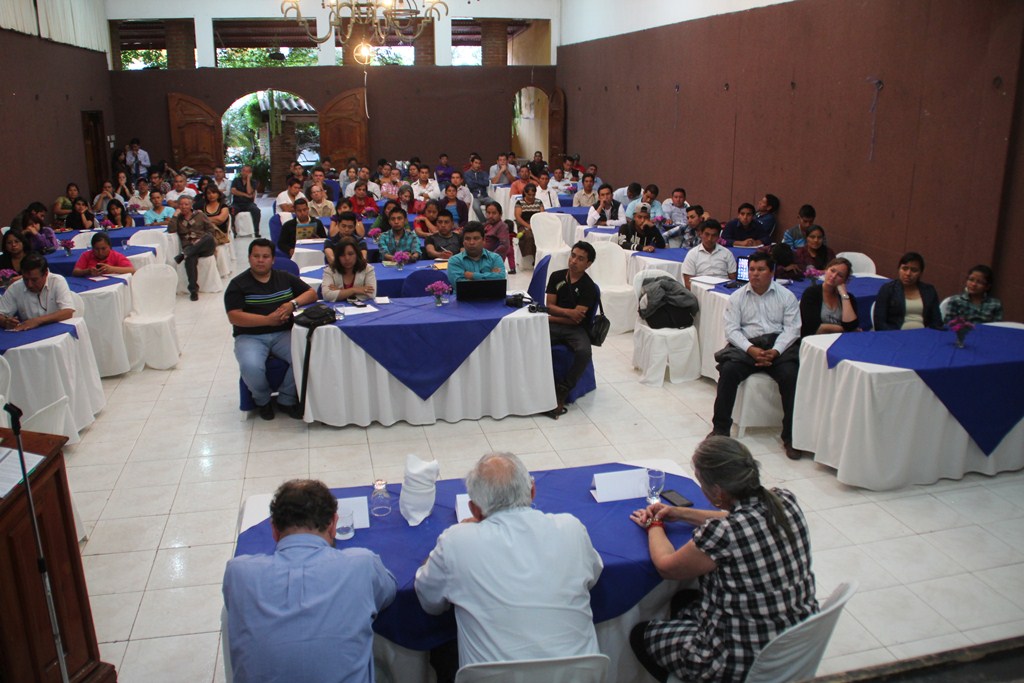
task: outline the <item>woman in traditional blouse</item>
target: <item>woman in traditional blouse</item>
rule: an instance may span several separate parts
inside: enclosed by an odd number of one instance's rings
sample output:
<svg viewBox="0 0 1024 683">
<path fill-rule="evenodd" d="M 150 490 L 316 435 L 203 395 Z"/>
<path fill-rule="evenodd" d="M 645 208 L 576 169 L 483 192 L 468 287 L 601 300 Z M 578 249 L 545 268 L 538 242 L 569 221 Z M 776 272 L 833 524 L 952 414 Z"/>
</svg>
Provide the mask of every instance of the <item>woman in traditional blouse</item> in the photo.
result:
<svg viewBox="0 0 1024 683">
<path fill-rule="evenodd" d="M 990 295 L 994 282 L 994 271 L 986 265 L 978 265 L 969 270 L 964 291 L 949 298 L 945 305 L 945 312 L 942 320 L 947 323 L 953 319 L 959 317 L 973 323 L 1000 322 L 1003 318 L 1003 310 L 1000 300 Z"/>
<path fill-rule="evenodd" d="M 354 298 L 365 300 L 373 297 L 376 289 L 375 269 L 366 262 L 355 241 L 349 238 L 342 238 L 334 248 L 335 257 L 334 262 L 324 270 L 321 290 L 324 300 L 334 302 Z"/>
<path fill-rule="evenodd" d="M 67 228 L 73 230 L 91 230 L 96 227 L 96 223 L 94 215 L 89 209 L 89 204 L 86 199 L 82 197 L 78 197 L 73 201 L 72 208 L 72 212 L 67 216 L 66 223 Z"/>
<path fill-rule="evenodd" d="M 74 200 L 79 196 L 80 192 L 79 187 L 74 183 L 69 183 L 66 187 L 65 195 L 58 197 L 55 201 L 52 207 L 55 223 L 58 227 L 63 226 L 67 216 L 71 213 Z"/>
<path fill-rule="evenodd" d="M 230 242 L 230 212 L 224 201 L 223 195 L 215 183 L 208 183 L 204 192 L 205 202 L 202 210 L 208 219 L 218 230 L 216 237 L 217 244 L 226 244 Z"/>
<path fill-rule="evenodd" d="M 469 208 L 467 203 L 458 198 L 458 187 L 450 184 L 445 187 L 443 198 L 440 201 L 441 207 L 451 213 L 457 226 L 463 226 L 469 221 Z"/>
<path fill-rule="evenodd" d="M 533 216 L 544 211 L 543 203 L 537 198 L 537 186 L 531 182 L 524 186 L 522 198 L 516 201 L 514 212 L 517 232 L 519 237 L 519 248 L 522 256 L 535 256 L 537 251 L 530 221 Z"/>
<path fill-rule="evenodd" d="M 798 247 L 794 252 L 794 263 L 799 269 L 801 273 L 805 272 L 808 268 L 823 271 L 828 263 L 835 259 L 835 252 L 825 244 L 825 235 L 822 227 L 815 225 L 807 233 L 804 246 Z"/>
<path fill-rule="evenodd" d="M 124 204 L 116 198 L 109 201 L 107 208 L 107 214 L 106 218 L 114 228 L 134 227 L 134 221 L 125 209 Z"/>
<path fill-rule="evenodd" d="M 873 316 L 874 329 L 879 331 L 888 330 L 930 328 L 938 329 L 942 327 L 942 322 L 937 291 L 932 285 L 919 281 L 925 268 L 923 256 L 915 252 L 906 252 L 899 261 L 898 278 L 882 285 L 877 295 Z"/>
<path fill-rule="evenodd" d="M 673 601 L 672 620 L 642 622 L 633 629 L 629 641 L 640 662 L 658 681 L 666 681 L 670 673 L 686 680 L 717 681 L 742 681 L 759 651 L 780 632 L 818 612 L 807 522 L 793 494 L 785 489 L 766 489 L 760 482 L 757 463 L 743 444 L 728 437 L 712 436 L 697 446 L 692 463 L 695 476 L 708 500 L 718 509 L 713 511 L 657 504 L 635 511 L 630 518 L 646 531 L 652 562 L 662 577 L 679 580 L 697 579 L 699 591 L 684 591 Z M 664 531 L 664 523 L 676 521 L 697 526 L 691 541 L 677 551 Z"/>
<path fill-rule="evenodd" d="M 859 323 L 855 297 L 847 292 L 846 284 L 852 272 L 852 263 L 843 257 L 831 260 L 826 266 L 822 284 L 814 284 L 805 291 L 800 300 L 801 324 L 801 337 L 818 334 L 837 333 L 856 330 Z"/>
<path fill-rule="evenodd" d="M 9 231 L 3 235 L 2 246 L 2 254 L 0 254 L 0 270 L 14 270 L 20 279 L 21 267 L 21 263 L 23 259 L 29 251 L 29 246 L 26 238 L 23 234 Z"/>
</svg>

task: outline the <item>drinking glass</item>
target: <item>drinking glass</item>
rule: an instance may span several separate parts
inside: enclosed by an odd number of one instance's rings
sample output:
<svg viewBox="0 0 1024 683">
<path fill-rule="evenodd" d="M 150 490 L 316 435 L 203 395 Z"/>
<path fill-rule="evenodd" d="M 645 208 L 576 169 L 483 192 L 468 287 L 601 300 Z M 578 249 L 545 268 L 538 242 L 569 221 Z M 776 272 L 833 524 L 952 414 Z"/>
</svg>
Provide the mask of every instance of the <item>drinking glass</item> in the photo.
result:
<svg viewBox="0 0 1024 683">
<path fill-rule="evenodd" d="M 121 241 L 121 245 L 123 249 L 126 249 L 128 245 L 128 240 L 126 239 L 122 239 Z"/>
<path fill-rule="evenodd" d="M 390 514 L 392 510 L 392 498 L 386 487 L 388 483 L 382 479 L 374 480 L 373 486 L 373 490 L 370 497 L 370 511 L 373 516 L 378 517 L 384 517 Z"/>
<path fill-rule="evenodd" d="M 647 502 L 649 505 L 660 502 L 660 494 L 664 487 L 665 481 L 665 471 L 654 469 L 647 469 L 648 481 Z"/>
<path fill-rule="evenodd" d="M 347 508 L 338 508 L 338 521 L 336 533 L 336 539 L 341 540 L 346 540 L 351 539 L 354 535 L 354 514 L 352 510 Z"/>
</svg>

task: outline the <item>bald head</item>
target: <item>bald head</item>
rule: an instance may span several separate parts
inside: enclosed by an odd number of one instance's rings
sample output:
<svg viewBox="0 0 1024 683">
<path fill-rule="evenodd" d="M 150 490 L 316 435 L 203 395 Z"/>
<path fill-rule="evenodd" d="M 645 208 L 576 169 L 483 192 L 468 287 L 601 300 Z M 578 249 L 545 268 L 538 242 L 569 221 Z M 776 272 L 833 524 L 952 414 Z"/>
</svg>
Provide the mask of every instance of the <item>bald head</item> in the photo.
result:
<svg viewBox="0 0 1024 683">
<path fill-rule="evenodd" d="M 519 507 L 529 507 L 532 501 L 532 489 L 528 470 L 519 458 L 510 453 L 492 453 L 482 457 L 468 475 L 466 481 L 467 491 L 471 500 L 480 510 L 484 518 L 499 511 Z"/>
</svg>

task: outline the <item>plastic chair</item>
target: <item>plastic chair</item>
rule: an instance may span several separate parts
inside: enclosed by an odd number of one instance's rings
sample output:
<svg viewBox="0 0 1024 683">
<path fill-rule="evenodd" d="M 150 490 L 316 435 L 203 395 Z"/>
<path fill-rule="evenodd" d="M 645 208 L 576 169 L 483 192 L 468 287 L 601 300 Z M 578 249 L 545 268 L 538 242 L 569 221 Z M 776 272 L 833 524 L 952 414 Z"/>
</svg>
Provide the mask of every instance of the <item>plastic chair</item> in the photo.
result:
<svg viewBox="0 0 1024 683">
<path fill-rule="evenodd" d="M 577 233 L 579 228 L 587 228 L 585 224 L 581 225 L 573 215 L 562 213 L 553 213 L 560 221 L 562 229 L 562 240 L 566 246 L 571 248 L 577 241 Z"/>
<path fill-rule="evenodd" d="M 865 254 L 860 252 L 841 252 L 836 256 L 846 258 L 851 262 L 853 273 L 857 275 L 872 275 L 876 274 L 876 266 L 873 260 Z"/>
<path fill-rule="evenodd" d="M 80 318 L 84 317 L 85 307 L 84 299 L 77 293 L 71 290 L 70 294 L 73 302 L 74 310 L 75 311 L 72 318 Z"/>
<path fill-rule="evenodd" d="M 634 328 L 633 366 L 641 371 L 640 383 L 659 387 L 663 385 L 667 370 L 671 383 L 679 383 L 700 378 L 701 364 L 697 331 L 696 325 L 680 329 L 668 328 L 652 329 L 643 318 L 638 316 Z M 644 282 L 649 279 L 656 279 L 662 277 L 673 279 L 663 271 L 652 269 L 647 269 L 637 273 L 633 281 L 633 288 L 638 301 L 641 299 Z"/>
<path fill-rule="evenodd" d="M 254 236 L 254 228 L 252 216 L 248 211 L 237 211 L 233 218 L 234 224 L 235 235 L 239 237 Z"/>
<path fill-rule="evenodd" d="M 567 264 L 570 250 L 563 242 L 561 222 L 556 214 L 546 213 L 536 213 L 530 220 L 531 228 L 533 232 L 537 250 L 535 258 L 535 268 L 545 256 L 552 256 L 553 261 L 563 254 Z"/>
<path fill-rule="evenodd" d="M 605 683 L 610 657 L 602 654 L 595 654 L 558 658 L 472 664 L 460 668 L 456 675 L 455 683 L 533 683 L 537 681 L 548 683 Z"/>
<path fill-rule="evenodd" d="M 166 231 L 157 229 L 145 229 L 137 232 L 128 239 L 128 244 L 132 246 L 150 246 L 156 248 L 156 263 L 165 263 L 169 260 L 166 251 L 167 243 L 165 240 Z"/>
<path fill-rule="evenodd" d="M 403 282 L 400 297 L 411 297 L 430 296 L 424 289 L 430 284 L 434 282 L 443 282 L 448 283 L 447 275 L 445 271 L 439 271 L 432 269 L 417 270 L 410 273 Z"/>
<path fill-rule="evenodd" d="M 551 348 L 554 381 L 557 385 L 568 374 L 573 361 L 573 352 L 566 344 L 553 344 Z M 581 397 L 596 389 L 596 376 L 592 359 L 578 381 L 566 398 L 566 403 L 571 404 Z M 589 310 L 585 325 L 589 328 L 592 324 L 598 308 L 597 303 Z M 598 285 L 597 302 L 602 302 L 602 294 Z"/>
<path fill-rule="evenodd" d="M 281 256 L 279 255 L 275 257 L 273 268 L 278 270 L 282 270 L 290 273 L 298 277 L 300 276 L 300 269 L 297 263 L 286 256 Z"/>
<path fill-rule="evenodd" d="M 781 632 L 760 651 L 745 678 L 745 683 L 774 683 L 780 681 L 803 681 L 813 679 L 843 608 L 857 590 L 858 584 L 854 582 L 845 582 L 839 584 L 829 597 L 821 604 L 819 612 Z M 683 683 L 678 677 L 670 675 L 666 683 Z"/>
<path fill-rule="evenodd" d="M 80 232 L 72 238 L 73 246 L 74 249 L 82 249 L 91 247 L 91 240 L 95 232 L 90 231 L 88 232 Z"/>
<path fill-rule="evenodd" d="M 268 230 L 270 239 L 276 246 L 280 238 L 280 235 L 283 223 L 281 216 L 275 211 L 268 220 Z"/>
<path fill-rule="evenodd" d="M 197 267 L 197 282 L 200 292 L 210 293 L 223 291 L 224 285 L 218 267 L 216 255 L 199 257 Z M 187 277 L 184 266 L 184 262 L 177 264 L 178 278 L 178 292 L 186 293 L 188 291 L 187 284 Z"/>
<path fill-rule="evenodd" d="M 588 270 L 588 274 L 601 287 L 603 309 L 611 325 L 609 333 L 613 335 L 620 334 L 633 330 L 637 317 L 638 300 L 632 285 L 627 282 L 627 269 L 625 259 L 630 257 L 630 252 L 624 250 L 616 244 L 609 242 L 601 242 L 593 245 L 597 255 L 595 260 Z"/>
<path fill-rule="evenodd" d="M 954 296 L 949 296 L 942 300 L 939 307 L 941 316 L 944 321 L 947 316 L 950 303 Z"/>
<path fill-rule="evenodd" d="M 758 371 L 739 384 L 732 417 L 738 428 L 738 438 L 743 438 L 747 427 L 768 427 L 782 424 L 783 419 L 782 400 L 777 384 L 769 375 Z"/>
<path fill-rule="evenodd" d="M 180 348 L 175 322 L 174 309 L 177 276 L 173 267 L 164 264 L 150 264 L 136 271 L 130 282 L 132 298 L 132 311 L 124 322 L 125 339 L 130 367 L 134 371 L 140 371 L 147 365 L 156 369 L 168 369 L 176 366 L 179 360 Z"/>
<path fill-rule="evenodd" d="M 8 398 L 10 394 L 11 374 L 11 370 L 8 361 L 2 356 L 0 356 L 0 395 Z M 5 422 L 3 426 L 8 426 Z M 6 398 L 3 403 L 4 405 L 6 402 Z M 7 413 L 3 413 L 4 417 Z"/>
</svg>

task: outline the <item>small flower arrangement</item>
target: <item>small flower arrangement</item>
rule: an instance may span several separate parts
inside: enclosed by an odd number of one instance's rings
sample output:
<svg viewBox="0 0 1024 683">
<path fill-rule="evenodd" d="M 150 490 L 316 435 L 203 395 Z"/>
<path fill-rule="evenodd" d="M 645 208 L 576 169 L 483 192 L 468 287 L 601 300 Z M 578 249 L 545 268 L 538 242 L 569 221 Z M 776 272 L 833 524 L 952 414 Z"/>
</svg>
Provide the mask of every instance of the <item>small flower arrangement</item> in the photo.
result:
<svg viewBox="0 0 1024 683">
<path fill-rule="evenodd" d="M 724 238 L 720 237 L 719 237 L 717 241 L 718 244 L 724 246 L 728 246 L 727 242 Z"/>
<path fill-rule="evenodd" d="M 128 208 L 131 213 L 137 213 L 141 210 L 141 205 L 137 203 L 133 202 L 128 204 Z"/>
<path fill-rule="evenodd" d="M 662 228 L 671 223 L 670 222 L 667 216 L 663 215 L 659 215 L 654 218 L 653 221 L 657 226 Z"/>
<path fill-rule="evenodd" d="M 956 334 L 956 348 L 965 348 L 965 340 L 967 336 L 975 327 L 973 323 L 960 316 L 952 319 L 948 324 L 948 328 Z"/>
<path fill-rule="evenodd" d="M 392 259 L 395 263 L 399 265 L 403 265 L 411 261 L 411 255 L 407 252 L 402 250 L 398 250 L 393 254 Z"/>
<path fill-rule="evenodd" d="M 0 286 L 5 287 L 9 285 L 12 280 L 18 276 L 18 274 L 15 270 L 11 269 L 0 269 Z"/>
<path fill-rule="evenodd" d="M 114 226 L 113 222 L 108 218 L 104 218 L 100 223 L 101 228 L 108 230 Z"/>
<path fill-rule="evenodd" d="M 382 230 L 379 228 L 373 228 L 367 233 L 369 237 L 375 240 L 382 234 Z"/>
<path fill-rule="evenodd" d="M 451 286 L 447 283 L 442 281 L 436 281 L 429 284 L 424 290 L 433 296 L 438 297 L 445 295 L 450 294 L 452 290 Z"/>
<path fill-rule="evenodd" d="M 824 277 L 824 271 L 817 269 L 812 266 L 808 266 L 804 272 L 804 276 L 809 279 L 818 279 Z"/>
<path fill-rule="evenodd" d="M 59 241 L 59 245 L 64 249 L 65 253 L 69 255 L 74 247 L 74 241 L 71 239 L 64 239 Z"/>
</svg>

